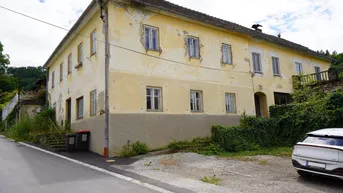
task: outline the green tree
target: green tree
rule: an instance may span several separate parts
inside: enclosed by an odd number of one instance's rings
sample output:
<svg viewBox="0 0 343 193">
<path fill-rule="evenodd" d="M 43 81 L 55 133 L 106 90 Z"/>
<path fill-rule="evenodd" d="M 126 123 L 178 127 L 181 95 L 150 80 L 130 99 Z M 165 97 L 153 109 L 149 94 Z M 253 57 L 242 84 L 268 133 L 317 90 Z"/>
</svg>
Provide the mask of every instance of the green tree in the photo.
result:
<svg viewBox="0 0 343 193">
<path fill-rule="evenodd" d="M 3 51 L 3 47 L 4 47 L 0 41 L 0 75 L 2 71 L 3 74 L 6 68 L 7 68 L 10 63 L 9 56 L 8 54 L 4 54 Z"/>
</svg>

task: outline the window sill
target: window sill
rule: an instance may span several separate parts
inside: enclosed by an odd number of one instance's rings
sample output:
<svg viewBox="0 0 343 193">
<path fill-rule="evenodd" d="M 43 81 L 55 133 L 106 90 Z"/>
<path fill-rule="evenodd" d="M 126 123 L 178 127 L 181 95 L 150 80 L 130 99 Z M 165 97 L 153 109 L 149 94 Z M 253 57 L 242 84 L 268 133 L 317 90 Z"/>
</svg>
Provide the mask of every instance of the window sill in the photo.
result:
<svg viewBox="0 0 343 193">
<path fill-rule="evenodd" d="M 189 56 L 190 59 L 200 60 L 200 57 L 193 57 Z"/>
<path fill-rule="evenodd" d="M 96 58 L 97 52 L 93 53 L 90 55 L 90 57 L 95 56 Z"/>
<path fill-rule="evenodd" d="M 262 76 L 263 72 L 256 71 L 252 72 L 256 74 L 261 74 Z"/>
<path fill-rule="evenodd" d="M 191 111 L 191 113 L 199 114 L 204 113 L 204 111 Z"/>
<path fill-rule="evenodd" d="M 276 77 L 281 77 L 281 75 L 274 74 L 273 76 Z"/>
<path fill-rule="evenodd" d="M 150 113 L 159 112 L 163 112 L 163 110 L 151 110 L 147 109 L 147 112 L 152 112 Z"/>
<path fill-rule="evenodd" d="M 145 48 L 147 51 L 160 52 L 162 50 L 159 49 L 155 49 Z"/>
<path fill-rule="evenodd" d="M 222 65 L 226 65 L 224 66 L 229 65 L 234 65 L 232 63 L 228 63 L 222 62 Z"/>
<path fill-rule="evenodd" d="M 237 115 L 237 112 L 226 112 L 227 115 Z"/>
</svg>

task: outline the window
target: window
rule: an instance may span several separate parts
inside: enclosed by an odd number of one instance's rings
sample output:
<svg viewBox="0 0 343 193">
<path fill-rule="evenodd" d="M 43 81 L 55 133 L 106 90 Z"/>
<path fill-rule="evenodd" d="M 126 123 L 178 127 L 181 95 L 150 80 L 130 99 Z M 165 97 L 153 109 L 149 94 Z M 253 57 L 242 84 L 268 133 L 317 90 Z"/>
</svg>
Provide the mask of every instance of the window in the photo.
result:
<svg viewBox="0 0 343 193">
<path fill-rule="evenodd" d="M 226 93 L 225 96 L 226 112 L 229 113 L 234 113 L 236 112 L 235 101 L 235 94 L 230 93 Z"/>
<path fill-rule="evenodd" d="M 293 102 L 293 100 L 290 94 L 286 93 L 282 93 L 274 92 L 274 99 L 275 105 L 279 105 L 288 104 Z"/>
<path fill-rule="evenodd" d="M 76 108 L 77 112 L 77 119 L 82 119 L 83 117 L 83 97 L 79 97 L 81 98 L 76 99 L 76 107 L 77 109 Z"/>
<path fill-rule="evenodd" d="M 195 37 L 188 37 L 188 47 L 189 57 L 192 58 L 200 58 L 199 51 L 199 39 Z"/>
<path fill-rule="evenodd" d="M 304 143 L 308 143 L 322 145 L 342 146 L 341 147 L 343 146 L 343 138 L 336 137 L 318 136 L 307 136 L 303 142 Z"/>
<path fill-rule="evenodd" d="M 145 26 L 144 29 L 145 47 L 146 49 L 151 50 L 155 50 L 155 51 L 159 50 L 159 35 L 158 28 L 153 27 L 149 26 Z"/>
<path fill-rule="evenodd" d="M 97 94 L 96 90 L 95 90 L 91 92 L 90 95 L 90 115 L 95 115 L 97 111 L 96 101 L 97 99 Z"/>
<path fill-rule="evenodd" d="M 97 42 L 96 37 L 96 30 L 94 30 L 91 34 L 91 56 L 95 54 L 96 54 L 97 43 L 96 40 Z"/>
<path fill-rule="evenodd" d="M 222 44 L 222 63 L 225 64 L 232 64 L 232 54 L 231 45 L 226 44 Z"/>
<path fill-rule="evenodd" d="M 297 75 L 299 75 L 303 74 L 303 68 L 301 63 L 296 62 L 295 64 L 296 66 L 296 71 Z"/>
<path fill-rule="evenodd" d="M 272 62 L 273 72 L 274 76 L 279 76 L 281 75 L 280 71 L 280 67 L 279 58 L 275 57 L 272 57 Z"/>
<path fill-rule="evenodd" d="M 63 81 L 63 61 L 60 65 L 60 81 Z"/>
<path fill-rule="evenodd" d="M 255 73 L 262 73 L 261 60 L 261 55 L 258 53 L 252 53 L 253 65 L 253 69 Z"/>
<path fill-rule="evenodd" d="M 72 71 L 72 54 L 69 54 L 68 59 L 68 73 L 69 75 Z"/>
<path fill-rule="evenodd" d="M 320 67 L 316 66 L 314 67 L 315 69 L 315 76 L 317 81 L 321 81 L 322 80 L 320 72 L 321 72 L 321 71 Z"/>
<path fill-rule="evenodd" d="M 192 112 L 201 112 L 203 111 L 202 104 L 202 91 L 191 91 L 190 94 L 190 107 Z"/>
<path fill-rule="evenodd" d="M 83 61 L 83 47 L 82 42 L 80 45 L 79 43 L 78 50 L 78 65 L 82 63 Z"/>
<path fill-rule="evenodd" d="M 162 110 L 161 95 L 161 88 L 158 88 L 148 87 L 146 90 L 147 109 L 147 110 L 154 111 L 160 111 Z"/>
<path fill-rule="evenodd" d="M 55 71 L 53 71 L 52 74 L 52 80 L 51 78 L 52 82 L 52 88 L 54 88 L 55 84 Z"/>
</svg>

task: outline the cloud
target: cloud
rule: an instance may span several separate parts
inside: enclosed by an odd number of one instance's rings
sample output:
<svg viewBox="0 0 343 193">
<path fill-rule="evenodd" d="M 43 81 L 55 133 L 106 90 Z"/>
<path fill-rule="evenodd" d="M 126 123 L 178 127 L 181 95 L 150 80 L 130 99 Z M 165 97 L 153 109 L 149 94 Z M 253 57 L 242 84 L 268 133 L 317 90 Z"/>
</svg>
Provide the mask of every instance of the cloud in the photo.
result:
<svg viewBox="0 0 343 193">
<path fill-rule="evenodd" d="M 343 7 L 343 1 L 339 0 L 242 0 L 238 1 L 218 0 L 170 0 L 171 2 L 206 13 L 210 15 L 237 23 L 246 27 L 250 27 L 255 23 L 259 23 L 263 25 L 263 32 L 274 35 L 281 33 L 283 38 L 290 40 L 316 50 L 324 49 L 335 50 L 339 52 L 343 52 L 343 19 L 340 8 Z M 20 66 L 35 65 L 33 66 L 43 65 L 47 59 L 67 32 L 38 22 L 0 9 L 0 29 L 0 40 L 4 45 L 4 49 L 11 57 L 11 61 L 12 65 Z M 87 7 L 91 0 L 24 0 L 13 0 L 9 1 L 2 1 L 0 5 L 4 6 L 51 23 L 70 29 L 85 8 Z"/>
</svg>

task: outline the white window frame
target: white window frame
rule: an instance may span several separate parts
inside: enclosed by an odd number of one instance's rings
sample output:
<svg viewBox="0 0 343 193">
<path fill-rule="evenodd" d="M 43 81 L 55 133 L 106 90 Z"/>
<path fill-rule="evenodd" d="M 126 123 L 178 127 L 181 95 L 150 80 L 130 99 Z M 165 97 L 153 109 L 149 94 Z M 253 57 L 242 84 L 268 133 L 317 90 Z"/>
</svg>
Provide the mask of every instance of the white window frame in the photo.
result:
<svg viewBox="0 0 343 193">
<path fill-rule="evenodd" d="M 149 50 L 158 51 L 159 51 L 159 29 L 155 27 L 146 25 L 144 27 L 144 43 L 145 49 Z M 154 41 L 155 39 L 155 43 L 154 45 Z"/>
<path fill-rule="evenodd" d="M 236 98 L 234 93 L 225 93 L 225 103 L 226 113 L 236 113 Z"/>
<path fill-rule="evenodd" d="M 191 112 L 203 112 L 203 95 L 202 91 L 196 90 L 191 90 L 190 93 L 190 108 Z M 198 95 L 200 97 L 197 97 L 197 93 Z"/>
<path fill-rule="evenodd" d="M 230 44 L 228 44 L 222 43 L 222 63 L 225 64 L 231 65 L 232 63 L 232 48 Z"/>
<path fill-rule="evenodd" d="M 97 38 L 96 36 L 97 34 L 95 29 L 91 34 L 91 56 L 95 55 L 97 52 Z"/>
<path fill-rule="evenodd" d="M 91 115 L 96 115 L 97 111 L 97 90 L 94 90 L 90 92 L 90 115 L 93 116 Z"/>
<path fill-rule="evenodd" d="M 298 62 L 295 62 L 296 74 L 298 75 L 302 75 L 303 73 L 303 67 L 302 63 Z"/>
<path fill-rule="evenodd" d="M 78 48 L 78 59 L 77 57 L 78 61 L 78 65 L 82 63 L 83 63 L 83 43 L 81 43 L 79 44 L 77 50 Z"/>
<path fill-rule="evenodd" d="M 147 111 L 163 111 L 162 102 L 162 88 L 158 87 L 146 87 L 146 107 Z M 156 107 L 155 100 L 157 97 L 158 105 L 156 109 Z M 150 108 L 148 105 L 148 98 L 150 98 Z M 158 94 L 155 93 L 155 91 L 158 91 Z M 148 94 L 148 89 L 150 92 L 150 94 Z"/>
<path fill-rule="evenodd" d="M 76 114 L 77 120 L 79 119 L 83 119 L 84 115 L 84 97 L 82 96 L 76 99 L 76 101 L 77 108 L 76 109 Z M 80 101 L 82 101 L 82 103 L 80 106 Z"/>
<path fill-rule="evenodd" d="M 192 58 L 200 58 L 200 53 L 199 38 L 197 37 L 193 37 L 189 36 L 191 37 L 187 37 L 187 42 L 189 57 Z"/>
<path fill-rule="evenodd" d="M 71 52 L 68 56 L 68 74 L 71 74 L 72 72 L 72 54 Z"/>
<path fill-rule="evenodd" d="M 276 76 L 281 76 L 280 65 L 280 61 L 279 57 L 272 56 L 272 61 L 273 75 Z"/>
<path fill-rule="evenodd" d="M 262 73 L 262 67 L 261 58 L 261 54 L 256 52 L 252 52 L 253 69 L 254 73 Z M 257 57 L 257 59 L 254 58 Z"/>
</svg>

